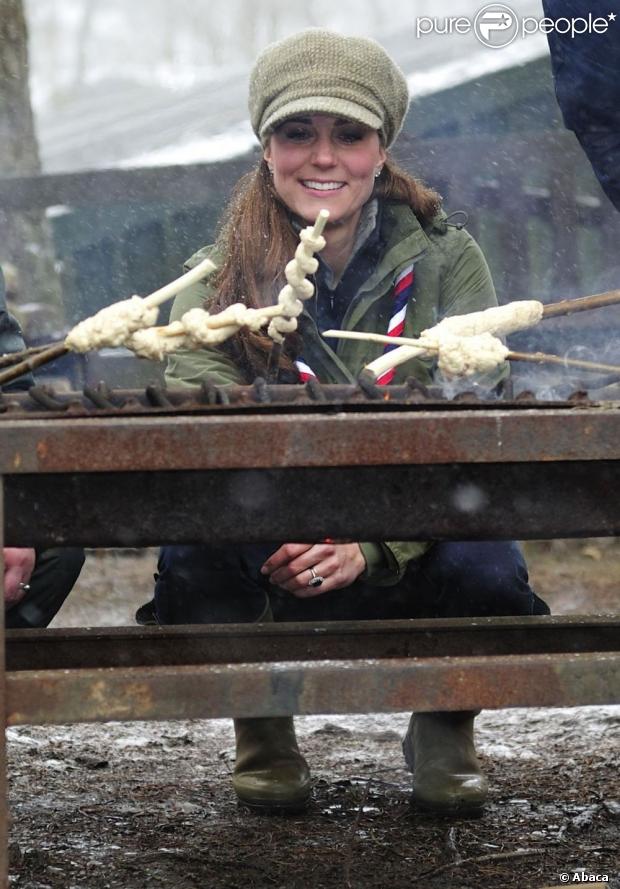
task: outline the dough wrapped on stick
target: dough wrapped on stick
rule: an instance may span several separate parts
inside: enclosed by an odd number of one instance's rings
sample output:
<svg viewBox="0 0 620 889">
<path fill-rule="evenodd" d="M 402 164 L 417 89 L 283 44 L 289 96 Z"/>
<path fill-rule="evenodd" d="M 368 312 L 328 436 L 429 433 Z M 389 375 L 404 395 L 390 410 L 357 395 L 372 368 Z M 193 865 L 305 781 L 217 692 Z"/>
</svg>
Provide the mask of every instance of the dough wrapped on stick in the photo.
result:
<svg viewBox="0 0 620 889">
<path fill-rule="evenodd" d="M 444 335 L 463 337 L 469 337 L 486 333 L 496 336 L 501 336 L 530 327 L 538 323 L 543 316 L 543 304 L 534 300 L 513 302 L 509 304 L 463 315 L 448 316 L 436 325 L 421 332 L 419 340 L 420 345 L 401 346 L 384 354 L 368 365 L 365 369 L 370 371 L 376 379 L 391 369 L 415 357 L 424 354 L 423 345 L 438 345 Z"/>
<path fill-rule="evenodd" d="M 277 302 L 282 311 L 269 323 L 268 334 L 277 344 L 284 342 L 284 335 L 297 329 L 296 319 L 303 311 L 303 301 L 312 297 L 314 293 L 314 285 L 307 279 L 306 275 L 315 274 L 318 268 L 318 261 L 313 254 L 323 249 L 326 243 L 322 234 L 330 212 L 322 208 L 318 214 L 313 227 L 307 227 L 300 232 L 300 243 L 296 249 L 294 258 L 286 265 L 285 272 L 287 283 L 280 292 Z"/>
<path fill-rule="evenodd" d="M 70 351 L 85 352 L 101 348 L 124 345 L 135 331 L 155 324 L 158 314 L 159 306 L 190 285 L 215 271 L 216 266 L 207 258 L 194 268 L 166 286 L 143 298 L 136 295 L 103 308 L 94 315 L 77 324 L 69 333 L 65 339 L 65 345 Z"/>
<path fill-rule="evenodd" d="M 212 273 L 217 267 L 209 260 L 205 260 L 193 269 L 146 297 L 133 296 L 127 299 L 103 308 L 93 316 L 77 324 L 69 333 L 63 342 L 53 343 L 31 356 L 26 355 L 7 370 L 0 372 L 0 386 L 8 383 L 22 375 L 56 359 L 71 351 L 84 352 L 108 346 L 117 346 L 126 345 L 132 334 L 143 326 L 154 324 L 157 318 L 159 306 L 196 281 Z"/>
<path fill-rule="evenodd" d="M 283 343 L 285 334 L 297 330 L 297 316 L 303 311 L 303 301 L 311 298 L 315 288 L 305 275 L 316 273 L 318 261 L 313 255 L 325 247 L 325 240 L 321 234 L 329 216 L 328 210 L 320 210 L 313 226 L 308 226 L 300 232 L 300 242 L 296 249 L 294 258 L 285 267 L 287 283 L 281 290 L 276 304 L 256 309 L 237 302 L 216 314 L 197 308 L 190 310 L 179 319 L 166 327 L 150 328 L 137 331 L 126 342 L 126 346 L 142 357 L 160 360 L 166 355 L 182 349 L 194 350 L 210 345 L 218 345 L 235 334 L 244 326 L 256 332 L 268 324 L 267 334 L 277 343 Z"/>
<path fill-rule="evenodd" d="M 370 333 L 329 330 L 323 334 L 327 337 L 367 340 L 393 345 L 401 343 L 403 347 L 423 356 L 433 355 L 437 357 L 438 368 L 446 378 L 467 377 L 492 371 L 505 362 L 511 353 L 500 339 L 487 332 L 468 336 L 458 336 L 445 331 L 439 336 L 424 335 L 415 340 L 402 337 L 393 337 Z"/>
</svg>

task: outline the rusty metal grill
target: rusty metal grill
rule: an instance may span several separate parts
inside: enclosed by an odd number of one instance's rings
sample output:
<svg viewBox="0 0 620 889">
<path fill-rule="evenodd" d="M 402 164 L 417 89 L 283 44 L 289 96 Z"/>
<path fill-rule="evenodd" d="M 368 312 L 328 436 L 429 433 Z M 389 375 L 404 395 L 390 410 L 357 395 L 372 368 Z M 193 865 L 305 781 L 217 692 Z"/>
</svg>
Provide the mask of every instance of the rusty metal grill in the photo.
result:
<svg viewBox="0 0 620 889">
<path fill-rule="evenodd" d="M 338 712 L 443 709 L 484 706 L 533 706 L 605 703 L 614 700 L 620 680 L 620 660 L 617 655 L 620 632 L 619 619 L 565 617 L 561 618 L 496 618 L 393 621 L 335 624 L 141 628 L 75 631 L 9 631 L 7 635 L 7 716 L 9 724 L 141 719 L 198 718 L 210 716 Z"/>
<path fill-rule="evenodd" d="M 180 390 L 111 391 L 105 387 L 62 395 L 35 387 L 28 395 L 5 395 L 0 406 L 0 472 L 3 476 L 7 543 L 14 545 L 140 546 L 176 542 L 313 539 L 327 535 L 355 539 L 486 539 L 612 535 L 620 534 L 620 500 L 616 495 L 620 454 L 620 404 L 596 404 L 577 394 L 572 401 L 550 404 L 532 399 L 481 401 L 469 395 L 449 402 L 413 384 L 384 389 L 372 386 L 270 386 L 258 380 L 253 386 Z M 96 661 L 87 661 L 81 641 L 66 648 L 72 668 L 141 670 L 144 666 L 136 652 L 151 651 L 151 665 L 211 669 L 191 646 L 185 660 L 169 662 L 170 646 L 179 647 L 179 635 L 133 633 L 95 644 Z M 570 651 L 571 657 L 609 648 L 605 628 L 598 624 L 588 642 L 559 643 L 562 628 L 556 623 L 554 652 L 539 646 L 514 656 L 550 657 Z M 31 639 L 20 667 L 62 669 L 54 634 Z M 398 648 L 399 656 L 424 655 L 429 629 L 416 636 L 415 648 Z M 290 637 L 278 637 L 273 646 L 281 658 L 291 659 Z M 439 650 L 446 657 L 463 657 L 463 649 L 451 648 L 444 634 Z M 234 643 L 252 660 L 257 656 L 237 635 Z M 497 640 L 480 655 L 498 656 Z M 8 667 L 14 667 L 15 642 L 10 642 Z M 379 659 L 390 657 L 390 650 L 374 652 Z"/>
<path fill-rule="evenodd" d="M 6 396 L 0 426 L 3 446 L 0 452 L 7 511 L 7 539 L 10 544 L 140 546 L 168 542 L 310 539 L 327 535 L 355 539 L 486 539 L 612 535 L 620 533 L 620 505 L 613 492 L 617 486 L 620 427 L 620 405 L 591 403 L 581 397 L 562 403 L 439 400 L 411 385 L 366 391 L 363 386 L 271 386 L 257 381 L 253 386 L 191 390 L 109 391 L 104 387 L 82 394 L 57 395 L 35 389 L 27 396 Z"/>
<path fill-rule="evenodd" d="M 451 401 L 413 384 L 382 389 L 372 386 L 271 386 L 258 380 L 253 386 L 222 389 L 208 384 L 197 390 L 110 391 L 105 386 L 65 395 L 36 387 L 29 395 L 4 394 L 0 403 L 0 468 L 7 543 L 14 545 L 140 546 L 176 542 L 313 539 L 328 536 L 356 539 L 484 539 L 620 535 L 620 404 L 591 402 L 581 393 L 566 402 L 542 403 L 529 396 L 485 402 L 468 393 Z M 617 702 L 620 677 L 617 619 L 532 618 L 275 627 L 189 627 L 65 632 L 12 631 L 7 635 L 6 718 L 10 724 L 219 716 L 593 704 Z"/>
<path fill-rule="evenodd" d="M 383 389 L 361 386 L 271 386 L 257 380 L 253 386 L 194 390 L 111 391 L 106 388 L 62 395 L 34 389 L 29 396 L 6 397 L 0 427 L 7 542 L 18 545 L 140 546 L 171 542 L 300 540 L 331 536 L 354 539 L 487 539 L 611 535 L 620 534 L 620 500 L 616 496 L 620 457 L 620 405 L 592 403 L 578 394 L 571 402 L 540 403 L 527 396 L 516 401 L 445 400 L 412 385 Z M 404 629 L 357 625 L 347 628 L 247 629 L 208 631 L 203 629 L 64 634 L 9 634 L 9 717 L 16 722 L 60 719 L 163 718 L 179 715 L 330 710 L 372 708 L 455 706 L 465 692 L 487 706 L 610 701 L 618 689 L 618 622 L 573 625 L 560 619 L 550 623 L 461 622 L 467 625 L 430 628 L 413 621 Z M 362 697 L 337 677 L 363 673 L 366 684 Z M 210 701 L 192 709 L 190 688 L 208 689 Z M 382 698 L 381 683 L 394 680 L 400 690 Z M 249 682 L 253 698 L 243 698 Z M 281 692 L 274 697 L 274 676 Z"/>
<path fill-rule="evenodd" d="M 584 390 L 575 391 L 568 399 L 560 401 L 539 401 L 532 392 L 523 392 L 513 399 L 509 391 L 500 399 L 492 393 L 482 394 L 468 389 L 449 399 L 440 386 L 424 386 L 412 377 L 406 384 L 387 387 L 378 386 L 371 380 L 361 376 L 355 384 L 322 384 L 313 379 L 302 385 L 267 384 L 260 376 L 249 386 L 218 386 L 208 382 L 191 389 L 170 389 L 154 384 L 142 389 L 113 389 L 102 383 L 79 392 L 56 392 L 52 387 L 34 386 L 27 392 L 0 393 L 0 420 L 25 415 L 47 417 L 73 417 L 89 415 L 129 415 L 191 413 L 271 412 L 275 411 L 298 412 L 339 410 L 348 411 L 381 410 L 458 410 L 465 406 L 473 411 L 495 405 L 514 410 L 540 407 L 571 408 L 577 405 L 596 406 Z"/>
</svg>

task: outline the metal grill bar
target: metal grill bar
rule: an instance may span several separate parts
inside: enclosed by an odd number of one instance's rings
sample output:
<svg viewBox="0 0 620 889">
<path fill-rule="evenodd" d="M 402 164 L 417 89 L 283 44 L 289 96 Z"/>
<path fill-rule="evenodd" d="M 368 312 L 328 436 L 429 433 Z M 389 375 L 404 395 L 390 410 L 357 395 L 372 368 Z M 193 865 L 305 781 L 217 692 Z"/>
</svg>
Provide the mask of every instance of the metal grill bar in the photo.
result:
<svg viewBox="0 0 620 889">
<path fill-rule="evenodd" d="M 577 405 L 594 407 L 597 403 L 589 401 L 585 392 L 577 391 L 565 401 L 538 401 L 533 393 L 523 392 L 514 400 L 504 394 L 500 401 L 494 392 L 483 397 L 476 391 L 464 391 L 449 399 L 438 385 L 424 386 L 413 378 L 404 384 L 380 387 L 362 375 L 356 384 L 322 384 L 313 379 L 302 385 L 268 384 L 260 377 L 250 386 L 218 386 L 208 381 L 195 388 L 171 389 L 153 384 L 143 389 L 111 389 L 105 384 L 86 388 L 81 392 L 58 393 L 48 386 L 35 386 L 26 392 L 3 393 L 0 397 L 0 420 L 25 415 L 42 417 L 170 414 L 189 413 L 229 414 L 254 412 L 260 414 L 285 410 L 295 412 L 338 408 L 348 411 L 408 409 L 441 410 L 462 409 L 464 404 L 471 410 L 500 406 L 505 409 L 542 408 L 570 409 Z"/>
<path fill-rule="evenodd" d="M 182 719 L 325 713 L 494 708 L 525 706 L 570 706 L 614 703 L 620 684 L 620 658 L 610 653 L 527 655 L 523 656 L 317 661 L 189 666 L 136 667 L 127 669 L 95 669 L 24 671 L 7 675 L 7 724 L 50 724 L 117 720 Z"/>
<path fill-rule="evenodd" d="M 6 540 L 9 546 L 75 545 L 136 547 L 167 543 L 308 540 L 330 537 L 361 540 L 448 539 L 524 539 L 620 535 L 620 499 L 616 495 L 619 474 L 617 461 L 588 461 L 584 462 L 496 464 L 455 464 L 448 466 L 395 466 L 140 473 L 80 473 L 64 475 L 18 475 L 5 477 Z"/>
<path fill-rule="evenodd" d="M 437 411 L 345 412 L 217 416 L 182 415 L 170 416 L 3 420 L 0 472 L 7 474 L 27 473 L 159 471 L 163 470 L 404 465 L 421 464 L 539 462 L 615 460 L 620 459 L 620 408 L 573 408 L 512 411 L 501 408 L 494 409 Z"/>
<path fill-rule="evenodd" d="M 620 651 L 620 618 L 563 617 L 449 619 L 287 624 L 109 628 L 70 630 L 9 630 L 6 641 L 7 671 L 88 668 L 131 668 L 143 666 L 196 665 L 226 663 L 268 663 L 273 661 L 407 658 L 431 658 Z"/>
</svg>

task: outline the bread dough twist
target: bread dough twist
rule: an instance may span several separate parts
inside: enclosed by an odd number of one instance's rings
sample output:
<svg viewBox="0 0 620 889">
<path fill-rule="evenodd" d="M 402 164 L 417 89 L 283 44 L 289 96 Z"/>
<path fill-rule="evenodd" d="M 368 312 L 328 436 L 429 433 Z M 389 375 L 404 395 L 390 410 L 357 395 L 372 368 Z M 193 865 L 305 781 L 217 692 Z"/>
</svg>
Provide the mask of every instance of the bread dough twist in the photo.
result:
<svg viewBox="0 0 620 889">
<path fill-rule="evenodd" d="M 303 310 L 303 301 L 312 297 L 314 293 L 314 285 L 305 276 L 315 274 L 318 268 L 318 261 L 313 255 L 325 247 L 326 242 L 321 233 L 329 215 L 328 211 L 321 209 L 313 226 L 304 228 L 300 233 L 300 242 L 296 249 L 294 258 L 285 266 L 285 276 L 288 283 L 281 289 L 278 300 L 281 312 L 271 320 L 267 332 L 276 343 L 283 343 L 285 335 L 297 329 L 297 318 Z"/>
</svg>

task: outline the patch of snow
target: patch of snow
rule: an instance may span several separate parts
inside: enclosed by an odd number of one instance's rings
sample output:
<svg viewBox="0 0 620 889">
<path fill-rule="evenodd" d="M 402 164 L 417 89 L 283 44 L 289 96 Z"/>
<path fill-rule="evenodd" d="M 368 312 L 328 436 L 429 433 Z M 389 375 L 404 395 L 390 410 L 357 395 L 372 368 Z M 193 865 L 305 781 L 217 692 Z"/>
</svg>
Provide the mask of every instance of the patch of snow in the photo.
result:
<svg viewBox="0 0 620 889">
<path fill-rule="evenodd" d="M 64 762 L 60 760 L 51 758 L 43 761 L 43 765 L 48 768 L 53 770 L 60 771 L 64 771 L 66 767 Z"/>
<path fill-rule="evenodd" d="M 55 218 L 63 216 L 72 213 L 73 211 L 71 207 L 64 205 L 53 205 L 45 208 L 45 214 L 47 218 Z"/>
<path fill-rule="evenodd" d="M 442 65 L 433 66 L 430 70 L 413 73 L 407 77 L 407 82 L 413 98 L 439 92 L 494 72 L 525 64 L 536 59 L 549 54 L 547 39 L 544 34 L 535 34 L 521 39 L 498 51 L 481 48 L 479 52 L 462 56 Z"/>
<path fill-rule="evenodd" d="M 35 739 L 30 736 L 27 729 L 9 728 L 6 731 L 6 741 L 35 748 L 41 747 L 44 742 L 41 740 Z"/>
<path fill-rule="evenodd" d="M 129 748 L 147 747 L 152 745 L 152 741 L 150 738 L 140 737 L 135 737 L 117 738 L 113 739 L 114 745 L 122 749 Z"/>
<path fill-rule="evenodd" d="M 537 758 L 537 753 L 527 749 L 520 745 L 517 747 L 499 741 L 495 742 L 491 740 L 478 738 L 478 742 L 477 747 L 480 752 L 494 759 L 514 759 L 531 760 Z"/>
<path fill-rule="evenodd" d="M 226 132 L 210 137 L 192 140 L 181 144 L 173 144 L 124 159 L 117 165 L 122 168 L 135 168 L 200 163 L 204 163 L 237 157 L 248 152 L 257 145 L 257 141 L 248 121 Z"/>
</svg>

